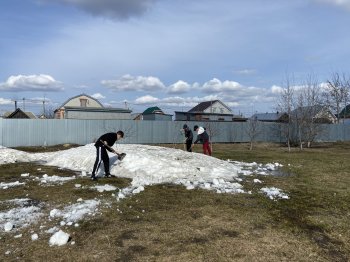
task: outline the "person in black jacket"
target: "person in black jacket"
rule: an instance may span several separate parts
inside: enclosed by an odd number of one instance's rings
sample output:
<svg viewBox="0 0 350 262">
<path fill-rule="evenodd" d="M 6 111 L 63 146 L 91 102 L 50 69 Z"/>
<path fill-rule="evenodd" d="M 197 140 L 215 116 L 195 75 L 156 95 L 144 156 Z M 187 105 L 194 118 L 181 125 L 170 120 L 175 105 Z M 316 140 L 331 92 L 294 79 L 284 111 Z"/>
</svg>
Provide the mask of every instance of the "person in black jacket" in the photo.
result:
<svg viewBox="0 0 350 262">
<path fill-rule="evenodd" d="M 183 127 L 183 129 L 185 133 L 186 140 L 185 141 L 186 145 L 186 149 L 188 152 L 192 152 L 192 148 L 193 134 L 190 128 L 185 124 Z"/>
<path fill-rule="evenodd" d="M 107 133 L 103 135 L 97 140 L 95 144 L 96 150 L 96 159 L 94 164 L 93 171 L 91 177 L 92 180 L 97 180 L 96 174 L 100 166 L 101 162 L 102 161 L 103 161 L 105 170 L 105 177 L 109 177 L 111 176 L 109 172 L 109 157 L 107 151 L 107 150 L 114 153 L 118 154 L 112 147 L 116 141 L 121 139 L 125 136 L 124 135 L 123 131 L 119 131 L 116 133 Z"/>
<path fill-rule="evenodd" d="M 192 147 L 199 142 L 201 142 L 203 145 L 203 153 L 207 155 L 211 156 L 212 152 L 211 153 L 210 142 L 209 136 L 206 131 L 205 128 L 201 127 L 198 127 L 197 125 L 195 126 L 194 127 L 194 131 L 198 133 L 197 139 L 196 140 L 193 144 Z"/>
</svg>

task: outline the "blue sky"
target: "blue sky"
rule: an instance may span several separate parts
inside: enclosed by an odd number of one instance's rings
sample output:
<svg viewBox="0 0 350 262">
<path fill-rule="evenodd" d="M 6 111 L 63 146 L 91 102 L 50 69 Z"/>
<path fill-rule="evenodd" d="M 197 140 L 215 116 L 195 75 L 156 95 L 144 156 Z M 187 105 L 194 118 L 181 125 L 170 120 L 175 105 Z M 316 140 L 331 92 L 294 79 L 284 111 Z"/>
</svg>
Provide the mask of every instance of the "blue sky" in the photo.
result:
<svg viewBox="0 0 350 262">
<path fill-rule="evenodd" d="M 350 66 L 350 34 L 348 34 L 350 22 L 350 0 L 248 0 L 242 1 L 226 0 L 16 0 L 2 0 L 0 6 L 0 114 L 14 108 L 13 100 L 26 101 L 26 109 L 40 114 L 42 101 L 45 97 L 48 106 L 55 108 L 70 97 L 82 93 L 93 95 L 107 106 L 122 107 L 126 100 L 134 112 L 140 112 L 149 106 L 158 105 L 167 112 L 186 110 L 202 101 L 213 99 L 220 99 L 229 105 L 234 112 L 249 116 L 255 112 L 274 111 L 282 82 L 287 74 L 293 74 L 298 81 L 311 73 L 317 76 L 320 82 L 325 81 L 333 71 L 346 72 Z"/>
</svg>

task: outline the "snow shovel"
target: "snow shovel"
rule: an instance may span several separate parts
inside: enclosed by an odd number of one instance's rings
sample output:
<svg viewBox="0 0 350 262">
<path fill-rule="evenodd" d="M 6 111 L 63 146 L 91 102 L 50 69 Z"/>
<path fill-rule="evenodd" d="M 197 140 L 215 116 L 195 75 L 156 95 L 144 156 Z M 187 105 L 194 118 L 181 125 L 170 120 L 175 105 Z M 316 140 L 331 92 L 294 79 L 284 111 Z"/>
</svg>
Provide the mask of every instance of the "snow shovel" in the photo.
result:
<svg viewBox="0 0 350 262">
<path fill-rule="evenodd" d="M 118 155 L 118 160 L 121 161 L 125 158 L 126 154 L 127 153 L 123 153 L 119 154 L 111 147 L 107 144 L 103 143 L 105 142 L 101 140 L 99 141 L 106 147 L 111 150 L 112 150 L 112 152 Z"/>
</svg>

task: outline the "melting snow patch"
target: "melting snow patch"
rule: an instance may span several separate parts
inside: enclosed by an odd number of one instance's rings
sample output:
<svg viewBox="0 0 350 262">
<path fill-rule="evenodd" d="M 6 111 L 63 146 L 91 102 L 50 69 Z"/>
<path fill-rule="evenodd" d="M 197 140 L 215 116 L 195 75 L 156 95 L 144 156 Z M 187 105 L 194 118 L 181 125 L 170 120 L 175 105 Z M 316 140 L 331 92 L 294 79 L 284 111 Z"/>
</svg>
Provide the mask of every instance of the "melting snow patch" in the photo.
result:
<svg viewBox="0 0 350 262">
<path fill-rule="evenodd" d="M 51 246 L 55 245 L 60 246 L 64 245 L 69 241 L 70 237 L 70 235 L 66 233 L 61 230 L 52 235 L 49 241 L 49 243 Z"/>
<path fill-rule="evenodd" d="M 20 175 L 22 176 L 20 177 L 29 177 L 30 175 L 30 173 L 25 173 Z"/>
<path fill-rule="evenodd" d="M 40 182 L 43 184 L 53 184 L 57 183 L 61 184 L 68 181 L 76 179 L 75 178 L 75 176 L 69 177 L 62 177 L 54 175 L 52 176 L 48 176 L 46 173 L 41 179 L 40 177 Z"/>
<path fill-rule="evenodd" d="M 100 201 L 96 200 L 85 200 L 85 201 L 65 207 L 63 211 L 55 209 L 50 211 L 50 217 L 61 217 L 65 220 L 63 221 L 64 225 L 68 223 L 71 225 L 75 222 L 76 222 L 84 218 L 85 216 L 94 214 L 97 212 L 97 208 L 100 203 Z"/>
<path fill-rule="evenodd" d="M 4 202 L 13 203 L 20 206 L 0 213 L 0 227 L 4 229 L 5 231 L 10 230 L 15 227 L 16 228 L 25 227 L 33 223 L 37 222 L 39 218 L 43 215 L 40 211 L 41 210 L 39 206 L 33 206 L 34 201 L 29 199 L 15 199 L 13 200 L 4 201 Z M 11 223 L 13 226 L 9 230 Z"/>
<path fill-rule="evenodd" d="M 262 183 L 262 181 L 258 179 L 254 179 L 253 182 L 256 183 Z"/>
<path fill-rule="evenodd" d="M 97 185 L 93 187 L 90 188 L 95 189 L 98 190 L 96 191 L 103 193 L 101 192 L 108 191 L 115 191 L 117 188 L 114 186 L 112 186 L 107 184 L 105 185 Z"/>
<path fill-rule="evenodd" d="M 26 183 L 22 183 L 18 181 L 15 182 L 7 183 L 5 183 L 1 182 L 0 185 L 0 189 L 7 189 L 13 187 L 24 185 Z"/>
<path fill-rule="evenodd" d="M 243 186 L 240 184 L 236 182 L 230 182 L 226 181 L 223 179 L 218 179 L 214 178 L 212 182 L 196 181 L 182 180 L 177 183 L 186 186 L 186 189 L 191 190 L 196 188 L 200 188 L 202 189 L 215 191 L 218 193 L 244 193 Z"/>
<path fill-rule="evenodd" d="M 280 189 L 273 187 L 269 187 L 271 188 L 262 188 L 261 191 L 266 194 L 269 198 L 273 200 L 280 199 L 289 199 L 289 196 L 281 191 Z"/>
</svg>

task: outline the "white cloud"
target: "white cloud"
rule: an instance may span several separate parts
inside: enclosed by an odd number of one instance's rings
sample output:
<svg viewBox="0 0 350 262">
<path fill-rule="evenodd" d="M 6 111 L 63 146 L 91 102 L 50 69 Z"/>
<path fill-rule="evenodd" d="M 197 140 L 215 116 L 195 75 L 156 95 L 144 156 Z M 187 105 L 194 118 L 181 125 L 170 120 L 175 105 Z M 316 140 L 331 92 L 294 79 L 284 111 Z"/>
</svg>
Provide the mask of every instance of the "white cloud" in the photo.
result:
<svg viewBox="0 0 350 262">
<path fill-rule="evenodd" d="M 144 96 L 140 97 L 135 100 L 135 104 L 149 105 L 152 104 L 156 103 L 160 100 L 159 99 L 149 95 Z"/>
<path fill-rule="evenodd" d="M 216 78 L 213 79 L 205 83 L 204 84 L 200 89 L 205 92 L 208 93 L 227 92 L 237 91 L 243 88 L 243 86 L 237 82 L 232 81 L 228 81 L 228 80 L 223 82 L 220 80 Z"/>
<path fill-rule="evenodd" d="M 235 70 L 234 73 L 238 75 L 252 75 L 256 73 L 256 70 L 254 69 L 244 69 L 240 70 Z"/>
<path fill-rule="evenodd" d="M 275 85 L 274 84 L 271 88 L 271 90 L 272 94 L 276 94 L 278 95 L 282 93 L 284 89 L 282 87 Z"/>
<path fill-rule="evenodd" d="M 191 85 L 186 82 L 180 80 L 175 83 L 169 86 L 168 89 L 169 87 L 168 93 L 173 94 L 182 94 L 187 92 L 190 91 L 191 87 Z"/>
<path fill-rule="evenodd" d="M 86 12 L 96 16 L 100 16 L 112 18 L 117 19 L 127 19 L 134 16 L 139 16 L 143 14 L 152 7 L 156 0 L 49 0 L 42 0 L 42 2 L 56 2 L 60 3 L 74 6 L 85 11 Z"/>
<path fill-rule="evenodd" d="M 0 98 L 0 105 L 9 105 L 15 103 L 9 99 L 4 98 Z"/>
<path fill-rule="evenodd" d="M 50 75 L 41 74 L 39 75 L 24 75 L 10 76 L 5 83 L 0 83 L 0 90 L 13 92 L 22 91 L 45 91 L 49 92 L 54 91 L 62 91 L 63 89 L 61 83 L 57 81 Z"/>
<path fill-rule="evenodd" d="M 100 93 L 96 93 L 90 96 L 98 100 L 100 99 L 104 99 L 107 98 Z"/>
<path fill-rule="evenodd" d="M 245 107 L 253 107 L 257 104 L 265 104 L 272 107 L 283 90 L 281 86 L 274 85 L 268 88 L 249 86 L 245 86 L 237 82 L 228 80 L 225 81 L 215 78 L 201 85 L 197 83 L 191 85 L 181 80 L 168 87 L 168 91 L 160 93 L 156 96 L 147 95 L 137 98 L 133 103 L 140 105 L 155 105 L 173 108 L 190 108 L 204 101 L 217 100 L 221 100 L 230 107 L 234 108 Z M 176 96 L 160 97 L 166 93 L 171 94 L 179 94 L 191 91 L 194 90 L 200 94 L 208 94 L 203 96 L 182 96 L 178 95 Z"/>
<path fill-rule="evenodd" d="M 150 76 L 146 77 L 142 76 L 134 76 L 127 74 L 116 80 L 103 80 L 102 79 L 101 84 L 114 91 L 159 91 L 165 89 L 165 87 L 163 83 L 156 77 Z"/>
</svg>

